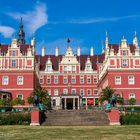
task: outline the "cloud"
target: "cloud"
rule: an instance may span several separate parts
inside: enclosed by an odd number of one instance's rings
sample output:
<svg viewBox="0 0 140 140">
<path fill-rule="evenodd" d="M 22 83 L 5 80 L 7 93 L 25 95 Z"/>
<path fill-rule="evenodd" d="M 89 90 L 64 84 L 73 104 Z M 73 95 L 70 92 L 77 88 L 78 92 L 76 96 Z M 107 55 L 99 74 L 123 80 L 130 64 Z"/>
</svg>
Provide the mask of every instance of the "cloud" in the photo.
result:
<svg viewBox="0 0 140 140">
<path fill-rule="evenodd" d="M 47 48 L 46 49 L 47 54 L 55 54 L 55 48 L 58 47 L 59 49 L 59 54 L 64 54 L 66 52 L 67 46 L 67 40 L 66 38 L 62 38 L 62 39 L 55 40 L 51 42 L 47 43 L 43 40 L 38 43 L 37 45 L 38 49 L 37 47 L 37 53 L 41 53 L 41 48 L 43 47 Z M 84 41 L 80 39 L 80 40 L 73 38 L 70 39 L 71 41 L 70 47 L 71 46 L 73 50 L 74 55 L 75 54 L 76 54 L 78 46 L 82 46 L 83 42 Z"/>
<path fill-rule="evenodd" d="M 0 32 L 3 36 L 7 38 L 11 38 L 11 37 L 15 31 L 15 29 L 11 27 L 7 26 L 4 26 L 0 25 Z"/>
<path fill-rule="evenodd" d="M 24 25 L 27 31 L 28 35 L 30 35 L 34 33 L 41 27 L 48 23 L 48 19 L 47 8 L 45 4 L 43 3 L 36 3 L 38 4 L 34 7 L 33 11 L 28 11 L 24 13 L 16 12 L 8 13 L 10 12 L 6 13 L 6 14 L 14 19 L 19 20 L 21 16 L 23 18 L 23 22 L 25 23 Z"/>
<path fill-rule="evenodd" d="M 139 18 L 140 16 L 140 15 L 127 15 L 129 16 L 116 17 L 102 18 L 104 17 L 99 17 L 84 19 L 83 18 L 77 19 L 69 19 L 64 21 L 60 21 L 56 22 L 58 21 L 52 22 L 54 21 L 48 22 L 51 24 L 63 24 L 67 23 L 72 24 L 92 24 L 97 23 L 108 22 L 112 22 L 121 20 L 128 19 Z"/>
</svg>

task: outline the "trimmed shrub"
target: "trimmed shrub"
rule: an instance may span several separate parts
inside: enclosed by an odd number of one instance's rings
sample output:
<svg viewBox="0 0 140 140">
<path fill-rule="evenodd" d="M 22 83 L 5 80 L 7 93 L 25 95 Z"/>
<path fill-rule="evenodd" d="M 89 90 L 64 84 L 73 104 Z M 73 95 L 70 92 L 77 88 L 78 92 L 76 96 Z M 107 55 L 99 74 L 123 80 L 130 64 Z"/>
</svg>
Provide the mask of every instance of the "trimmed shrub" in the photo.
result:
<svg viewBox="0 0 140 140">
<path fill-rule="evenodd" d="M 120 117 L 120 121 L 121 125 L 140 125 L 140 113 L 125 113 L 127 114 L 122 114 Z"/>
<path fill-rule="evenodd" d="M 23 114 L 13 113 L 15 114 L 11 113 L 10 114 L 6 114 L 4 115 L 0 114 L 0 125 L 29 125 L 31 121 L 31 117 L 30 114 Z"/>
</svg>

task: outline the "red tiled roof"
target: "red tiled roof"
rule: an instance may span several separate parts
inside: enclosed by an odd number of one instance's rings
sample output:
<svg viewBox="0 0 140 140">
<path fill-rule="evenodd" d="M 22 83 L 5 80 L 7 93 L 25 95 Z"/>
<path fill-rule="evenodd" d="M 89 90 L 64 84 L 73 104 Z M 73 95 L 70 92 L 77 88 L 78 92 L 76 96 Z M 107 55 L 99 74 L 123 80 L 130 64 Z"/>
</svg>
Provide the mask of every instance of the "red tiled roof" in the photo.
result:
<svg viewBox="0 0 140 140">
<path fill-rule="evenodd" d="M 114 50 L 115 55 L 117 52 L 118 54 L 119 46 L 120 44 L 109 44 L 109 48 L 115 49 Z M 128 44 L 130 48 L 131 53 L 134 53 L 135 51 L 135 45 L 131 44 Z"/>
<path fill-rule="evenodd" d="M 37 63 L 40 63 L 40 70 L 45 70 L 46 64 L 46 62 L 50 56 L 50 58 L 52 63 L 53 70 L 58 71 L 59 65 L 59 63 L 62 59 L 62 55 L 57 56 L 53 55 L 46 55 L 42 57 L 41 55 L 36 55 L 36 58 L 35 56 Z M 77 59 L 80 63 L 80 69 L 83 70 L 85 69 L 85 65 L 88 57 L 89 57 L 92 63 L 92 67 L 95 71 L 97 68 L 97 58 L 99 63 L 103 63 L 104 58 L 104 54 L 101 55 L 96 55 L 92 56 L 86 55 L 77 56 Z"/>
<path fill-rule="evenodd" d="M 21 48 L 20 49 L 21 53 L 26 52 L 27 52 L 27 50 L 30 46 L 31 48 L 33 47 L 29 44 L 20 44 L 17 46 Z M 7 53 L 8 47 L 9 46 L 11 45 L 7 44 L 0 44 L 1 53 L 2 52 Z"/>
</svg>

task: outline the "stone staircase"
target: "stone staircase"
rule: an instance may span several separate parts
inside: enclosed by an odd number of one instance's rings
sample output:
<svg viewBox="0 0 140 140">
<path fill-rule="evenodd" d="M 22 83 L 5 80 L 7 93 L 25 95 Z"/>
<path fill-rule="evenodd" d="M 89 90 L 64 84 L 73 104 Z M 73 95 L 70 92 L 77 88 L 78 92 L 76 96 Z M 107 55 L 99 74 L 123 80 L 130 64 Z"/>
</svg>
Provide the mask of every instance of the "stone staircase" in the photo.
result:
<svg viewBox="0 0 140 140">
<path fill-rule="evenodd" d="M 46 117 L 46 121 L 41 125 L 53 126 L 52 125 L 56 126 L 67 125 L 76 126 L 81 125 L 79 126 L 84 125 L 94 126 L 99 125 L 109 125 L 109 122 L 107 114 L 105 111 L 101 111 L 85 110 L 81 110 L 83 111 L 77 110 L 54 110 L 46 112 L 45 113 Z"/>
</svg>

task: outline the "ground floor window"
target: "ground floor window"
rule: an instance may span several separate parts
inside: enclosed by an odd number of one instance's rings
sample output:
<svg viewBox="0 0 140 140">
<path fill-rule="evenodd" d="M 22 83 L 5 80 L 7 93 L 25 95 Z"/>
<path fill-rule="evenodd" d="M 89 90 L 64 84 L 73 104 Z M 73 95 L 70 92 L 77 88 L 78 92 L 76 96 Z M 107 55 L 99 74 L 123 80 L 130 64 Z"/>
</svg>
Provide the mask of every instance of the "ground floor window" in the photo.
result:
<svg viewBox="0 0 140 140">
<path fill-rule="evenodd" d="M 23 94 L 18 94 L 17 97 L 18 98 L 22 100 L 23 100 Z"/>
<path fill-rule="evenodd" d="M 57 106 L 56 105 L 56 99 L 53 99 L 52 102 L 53 107 Z"/>
</svg>

